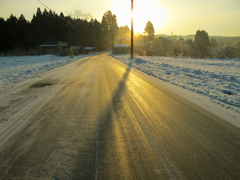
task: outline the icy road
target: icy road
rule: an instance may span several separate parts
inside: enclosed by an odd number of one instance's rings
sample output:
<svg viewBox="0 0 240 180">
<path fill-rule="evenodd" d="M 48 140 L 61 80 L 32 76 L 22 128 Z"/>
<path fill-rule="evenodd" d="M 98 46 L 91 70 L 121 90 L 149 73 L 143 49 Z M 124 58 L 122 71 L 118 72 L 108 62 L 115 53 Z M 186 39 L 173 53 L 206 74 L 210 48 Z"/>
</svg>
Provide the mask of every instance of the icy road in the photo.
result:
<svg viewBox="0 0 240 180">
<path fill-rule="evenodd" d="M 147 179 L 240 179 L 240 129 L 172 93 L 143 76 L 133 69 L 131 63 L 127 66 L 104 53 L 93 56 L 86 57 L 62 67 L 53 70 L 38 77 L 26 80 L 13 93 L 5 96 L 6 106 L 0 110 L 11 119 L 0 124 L 0 179 L 27 179 L 45 180 L 84 179 L 88 180 L 95 179 Z"/>
</svg>

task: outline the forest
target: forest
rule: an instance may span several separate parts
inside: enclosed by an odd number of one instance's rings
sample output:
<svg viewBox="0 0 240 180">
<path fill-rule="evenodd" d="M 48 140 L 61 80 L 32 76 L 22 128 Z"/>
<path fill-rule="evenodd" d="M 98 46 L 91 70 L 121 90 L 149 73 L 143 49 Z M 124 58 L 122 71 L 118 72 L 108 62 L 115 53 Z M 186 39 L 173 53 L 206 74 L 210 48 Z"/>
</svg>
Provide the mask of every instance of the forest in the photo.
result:
<svg viewBox="0 0 240 180">
<path fill-rule="evenodd" d="M 116 38 L 130 32 L 129 28 L 126 26 L 122 27 L 118 27 L 116 17 L 110 10 L 103 14 L 102 23 L 95 19 L 82 19 L 78 17 L 65 16 L 62 12 L 58 15 L 50 10 L 44 9 L 42 13 L 41 8 L 37 8 L 37 12 L 33 16 L 32 21 L 27 21 L 22 14 L 18 19 L 16 16 L 12 15 L 6 20 L 0 17 L 0 53 L 3 55 L 11 54 L 14 52 L 24 52 L 28 54 L 35 54 L 37 50 L 39 45 L 50 42 L 57 41 L 63 41 L 68 42 L 69 46 L 96 47 L 98 47 L 100 51 L 111 47 L 112 41 L 112 36 L 111 32 L 115 30 Z"/>
</svg>

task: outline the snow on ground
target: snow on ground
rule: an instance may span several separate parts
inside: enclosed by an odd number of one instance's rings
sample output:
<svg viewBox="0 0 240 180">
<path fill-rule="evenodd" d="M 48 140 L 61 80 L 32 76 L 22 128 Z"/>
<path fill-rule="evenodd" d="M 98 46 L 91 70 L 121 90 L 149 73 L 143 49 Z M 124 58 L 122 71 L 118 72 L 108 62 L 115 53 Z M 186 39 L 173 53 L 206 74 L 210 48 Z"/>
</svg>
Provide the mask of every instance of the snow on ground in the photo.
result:
<svg viewBox="0 0 240 180">
<path fill-rule="evenodd" d="M 175 93 L 226 120 L 239 127 L 240 127 L 240 59 L 196 59 L 184 58 L 162 57 L 148 57 L 142 56 L 131 59 L 128 55 L 110 55 L 128 65 L 131 61 L 133 67 L 152 77 L 158 78 L 157 84 L 161 80 L 161 85 Z M 62 57 L 51 55 L 44 55 L 40 56 L 18 56 L 0 57 L 0 93 L 6 93 L 11 85 L 12 88 L 17 83 L 36 76 L 49 70 L 63 66 L 85 56 L 81 55 L 73 58 L 67 57 Z"/>
<path fill-rule="evenodd" d="M 16 83 L 28 78 L 29 78 L 40 73 L 62 66 L 75 61 L 81 57 L 85 57 L 83 55 L 77 56 L 73 57 L 75 58 L 70 58 L 69 56 L 63 57 L 47 54 L 49 55 L 35 56 L 16 56 L 0 57 L 0 87 L 6 85 L 10 83 Z"/>
<path fill-rule="evenodd" d="M 149 75 L 157 78 L 165 82 L 164 87 L 168 87 L 168 89 L 193 102 L 224 119 L 240 127 L 240 59 L 193 59 L 189 58 L 167 57 L 152 57 L 140 56 L 132 59 L 127 55 L 110 55 L 122 62 L 128 65 L 131 61 L 131 66 Z M 201 102 L 194 101 L 194 99 L 201 99 Z"/>
</svg>

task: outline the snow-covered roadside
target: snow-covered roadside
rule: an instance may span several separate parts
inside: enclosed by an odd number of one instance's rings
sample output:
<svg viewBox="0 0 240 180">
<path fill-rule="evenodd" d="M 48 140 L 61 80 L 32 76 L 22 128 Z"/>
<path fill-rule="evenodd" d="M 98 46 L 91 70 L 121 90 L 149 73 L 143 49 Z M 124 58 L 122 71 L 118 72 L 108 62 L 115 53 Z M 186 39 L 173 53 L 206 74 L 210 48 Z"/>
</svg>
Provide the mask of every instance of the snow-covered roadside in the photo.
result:
<svg viewBox="0 0 240 180">
<path fill-rule="evenodd" d="M 133 67 L 141 71 L 141 73 L 162 86 L 190 101 L 226 120 L 239 127 L 240 127 L 240 60 L 236 59 L 198 59 L 180 58 L 158 57 L 136 57 L 132 59 L 127 55 L 110 55 L 128 65 L 131 60 Z M 24 56 L 4 57 L 0 57 L 0 96 L 0 111 L 2 105 L 4 109 L 8 104 L 3 101 L 10 89 L 13 87 L 21 86 L 21 82 L 36 77 L 45 72 L 68 64 L 86 56 L 86 55 L 75 56 L 74 58 L 67 57 L 60 57 L 52 55 L 45 55 L 41 56 Z"/>
<path fill-rule="evenodd" d="M 4 123 L 11 122 L 15 122 L 13 117 L 16 117 L 15 114 L 25 112 L 36 102 L 40 101 L 47 93 L 46 89 L 49 91 L 49 88 L 45 88 L 44 89 L 38 88 L 38 91 L 35 91 L 33 87 L 33 89 L 28 89 L 30 85 L 38 81 L 47 75 L 55 72 L 55 70 L 66 67 L 67 64 L 74 69 L 74 62 L 80 59 L 89 58 L 87 57 L 92 55 L 81 55 L 71 58 L 68 56 L 62 57 L 51 55 L 43 55 L 39 56 L 18 56 L 0 57 L 0 126 L 3 121 Z M 49 75 L 47 83 L 51 83 L 55 84 L 58 80 L 55 79 L 54 75 Z M 69 76 L 71 70 L 68 70 L 68 72 L 63 72 L 65 77 Z M 27 93 L 23 93 L 27 89 Z M 1 133 L 1 127 L 0 130 Z"/>
<path fill-rule="evenodd" d="M 3 83 L 0 84 L 0 147 L 19 130 L 28 125 L 30 125 L 28 119 L 32 117 L 38 110 L 51 100 L 53 96 L 61 90 L 68 82 L 73 77 L 79 72 L 76 70 L 81 62 L 86 62 L 95 53 L 90 55 L 83 55 L 73 57 L 75 58 L 63 57 L 59 57 L 50 55 L 38 56 L 7 57 L 0 57 L 0 76 Z M 44 85 L 42 89 L 40 85 Z"/>
<path fill-rule="evenodd" d="M 68 64 L 75 61 L 80 58 L 87 56 L 85 55 L 81 55 L 73 57 L 75 58 L 71 58 L 68 56 L 62 57 L 48 54 L 50 55 L 34 56 L 18 56 L 0 57 L 0 90 L 2 85 L 3 86 L 4 86 L 10 83 L 16 83 L 28 78 L 29 78 L 40 73 Z"/>
<path fill-rule="evenodd" d="M 195 59 L 185 58 L 163 57 L 152 57 L 140 56 L 132 59 L 127 55 L 114 55 L 110 54 L 110 55 L 123 63 L 128 64 L 132 61 L 132 67 L 133 67 L 141 71 L 143 75 L 149 76 L 157 83 L 169 90 L 207 110 L 233 124 L 240 127 L 240 59 Z"/>
</svg>

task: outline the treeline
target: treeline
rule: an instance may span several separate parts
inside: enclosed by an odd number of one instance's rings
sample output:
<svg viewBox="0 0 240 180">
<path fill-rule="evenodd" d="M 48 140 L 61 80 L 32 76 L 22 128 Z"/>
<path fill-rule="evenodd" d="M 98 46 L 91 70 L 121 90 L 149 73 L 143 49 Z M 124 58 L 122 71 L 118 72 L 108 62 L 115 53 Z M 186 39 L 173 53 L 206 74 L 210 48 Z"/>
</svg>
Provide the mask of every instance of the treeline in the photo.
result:
<svg viewBox="0 0 240 180">
<path fill-rule="evenodd" d="M 227 44 L 225 45 L 221 43 L 217 42 L 217 40 L 213 38 L 209 38 L 208 34 L 206 31 L 202 30 L 198 30 L 195 35 L 193 39 L 190 39 L 192 38 L 186 40 L 181 37 L 177 38 L 176 36 L 168 37 L 159 37 L 155 39 L 154 43 L 155 51 L 156 49 L 155 54 L 166 56 L 177 56 L 181 57 L 202 58 L 240 58 L 240 42 L 235 44 Z"/>
<path fill-rule="evenodd" d="M 217 40 L 213 38 L 210 39 L 208 33 L 204 30 L 197 30 L 195 36 L 194 34 L 194 39 L 188 39 L 186 40 L 181 37 L 179 39 L 175 36 L 168 37 L 164 36 L 159 36 L 155 37 L 154 32 L 154 28 L 151 22 L 148 22 L 146 25 L 145 31 L 148 35 L 142 38 L 145 42 L 145 47 L 146 55 L 165 56 L 191 57 L 192 58 L 240 58 L 240 42 L 233 44 L 228 43 L 227 45 L 217 42 Z M 140 50 L 138 54 L 141 54 L 142 50 Z"/>
<path fill-rule="evenodd" d="M 89 20 L 66 16 L 62 13 L 59 15 L 54 12 L 44 9 L 43 13 L 38 7 L 36 12 L 31 21 L 27 21 L 23 14 L 18 18 L 12 15 L 6 20 L 0 17 L 0 50 L 1 54 L 7 54 L 12 52 L 16 50 L 27 52 L 37 49 L 39 45 L 50 42 L 55 41 L 64 41 L 68 42 L 69 46 L 97 47 L 102 50 L 112 47 L 112 37 L 122 36 L 126 33 L 130 33 L 128 26 L 122 27 L 118 27 L 116 17 L 111 11 L 107 11 L 103 16 L 102 22 L 100 22 L 96 19 L 91 19 Z"/>
<path fill-rule="evenodd" d="M 209 39 L 211 42 L 211 39 L 215 39 L 217 41 L 218 45 L 225 46 L 233 46 L 239 43 L 240 41 L 240 36 L 231 37 L 227 36 L 211 36 L 209 33 Z M 167 36 L 172 38 L 174 36 L 175 40 L 177 38 L 181 38 L 185 40 L 189 39 L 193 39 L 194 41 L 195 35 L 196 34 L 186 35 L 171 35 L 161 34 L 157 34 L 156 33 L 155 38 L 161 37 L 165 37 Z"/>
</svg>

